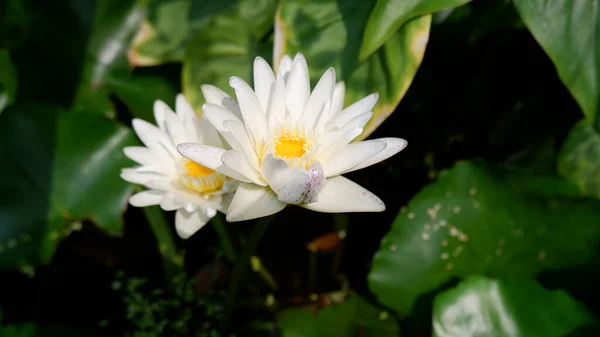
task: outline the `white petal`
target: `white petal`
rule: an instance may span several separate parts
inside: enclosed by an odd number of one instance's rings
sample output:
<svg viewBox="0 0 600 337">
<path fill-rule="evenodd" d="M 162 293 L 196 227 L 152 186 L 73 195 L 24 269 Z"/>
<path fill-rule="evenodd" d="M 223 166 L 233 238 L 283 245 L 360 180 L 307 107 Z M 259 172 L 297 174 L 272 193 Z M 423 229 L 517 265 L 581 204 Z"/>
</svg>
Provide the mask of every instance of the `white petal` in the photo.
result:
<svg viewBox="0 0 600 337">
<path fill-rule="evenodd" d="M 205 98 L 206 102 L 223 106 L 232 113 L 239 119 L 241 120 L 242 116 L 237 102 L 225 92 L 214 86 L 204 84 L 206 85 L 201 85 L 201 90 Z"/>
<path fill-rule="evenodd" d="M 289 74 L 292 68 L 292 60 L 288 55 L 284 55 L 281 59 L 279 64 L 277 68 L 277 79 L 282 78 L 280 79 L 284 80 L 284 84 L 287 83 L 288 77 L 289 79 Z"/>
<path fill-rule="evenodd" d="M 133 206 L 138 207 L 144 207 L 149 206 L 161 204 L 160 203 L 165 193 L 164 191 L 151 190 L 147 190 L 135 194 L 129 199 L 129 203 Z"/>
<path fill-rule="evenodd" d="M 277 195 L 267 187 L 264 187 L 253 184 L 241 183 L 236 192 L 227 213 L 227 221 L 233 222 L 247 220 L 267 216 L 278 212 L 285 208 L 286 204 L 278 200 Z"/>
<path fill-rule="evenodd" d="M 247 182 L 251 182 L 250 180 L 237 172 L 232 170 L 223 164 L 221 159 L 222 155 L 228 150 L 211 146 L 192 143 L 184 143 L 178 145 L 177 148 L 180 154 L 187 158 L 204 166 L 238 180 Z"/>
<path fill-rule="evenodd" d="M 239 103 L 245 126 L 251 139 L 255 145 L 261 144 L 267 135 L 267 124 L 265 114 L 254 91 L 250 88 L 246 82 L 234 75 L 230 80 L 230 85 L 235 91 Z"/>
<path fill-rule="evenodd" d="M 171 193 L 166 193 L 162 199 L 160 203 L 160 206 L 163 210 L 167 211 L 171 211 L 176 210 L 183 207 L 183 204 L 175 194 Z"/>
<path fill-rule="evenodd" d="M 159 158 L 156 158 L 151 150 L 145 147 L 139 146 L 131 146 L 129 147 L 125 147 L 123 151 L 125 155 L 129 158 L 142 165 L 151 165 L 157 162 Z"/>
<path fill-rule="evenodd" d="M 240 152 L 233 150 L 225 152 L 222 156 L 222 160 L 223 164 L 242 175 L 254 183 L 263 186 L 267 186 L 260 175 L 248 161 L 246 157 Z"/>
<path fill-rule="evenodd" d="M 225 139 L 231 148 L 240 151 L 242 150 L 240 146 L 233 136 L 224 126 L 224 122 L 228 120 L 233 120 L 242 123 L 241 120 L 227 109 L 221 106 L 215 104 L 207 103 L 203 105 L 203 109 L 204 117 L 211 122 L 211 123 Z"/>
<path fill-rule="evenodd" d="M 303 207 L 314 211 L 330 213 L 355 212 L 381 212 L 385 210 L 385 205 L 379 198 L 364 188 L 348 179 L 341 176 L 337 176 L 326 180 L 325 186 L 318 196 L 318 201 L 313 203 L 301 205 Z"/>
<path fill-rule="evenodd" d="M 229 133 L 235 140 L 240 149 L 239 151 L 243 153 L 248 160 L 251 166 L 257 168 L 258 166 L 258 158 L 256 152 L 253 148 L 245 128 L 241 122 L 232 120 L 223 122 L 225 128 Z"/>
<path fill-rule="evenodd" d="M 285 84 L 283 78 L 278 77 L 276 81 L 272 96 L 270 100 L 268 109 L 267 114 L 268 125 L 272 127 L 274 125 L 282 123 L 285 119 L 286 115 L 285 90 Z"/>
<path fill-rule="evenodd" d="M 272 154 L 268 154 L 263 161 L 262 170 L 263 175 L 271 188 L 277 195 L 279 200 L 286 203 L 293 204 L 309 203 L 317 200 L 318 194 L 324 186 L 325 177 L 321 166 L 317 161 L 307 169 L 299 167 L 294 167 L 290 168 L 285 161 L 275 158 Z"/>
<path fill-rule="evenodd" d="M 175 221 L 176 231 L 179 236 L 184 239 L 187 239 L 200 229 L 205 226 L 210 219 L 199 209 L 192 212 L 189 212 L 184 209 L 179 209 L 176 213 Z"/>
<path fill-rule="evenodd" d="M 178 94 L 176 98 L 176 109 L 181 121 L 189 124 L 185 124 L 185 130 L 179 131 L 185 134 L 190 134 L 188 137 L 178 138 L 176 144 L 193 141 L 198 141 L 202 144 L 216 146 L 222 146 L 221 142 L 216 129 L 206 118 L 197 118 L 192 107 L 182 94 Z"/>
<path fill-rule="evenodd" d="M 332 102 L 331 109 L 331 113 L 333 117 L 343 110 L 343 106 L 345 97 L 345 84 L 342 80 L 335 85 Z"/>
<path fill-rule="evenodd" d="M 314 128 L 319 120 L 326 115 L 324 106 L 330 104 L 333 94 L 335 82 L 335 71 L 333 68 L 329 68 L 320 79 L 311 94 L 306 105 L 303 116 L 303 121 L 308 128 Z"/>
<path fill-rule="evenodd" d="M 136 133 L 142 142 L 156 154 L 160 156 L 161 160 L 175 160 L 176 152 L 167 134 L 163 132 L 157 127 L 141 119 L 136 118 L 132 120 L 132 125 Z"/>
<path fill-rule="evenodd" d="M 341 127 L 349 121 L 358 116 L 368 112 L 372 110 L 376 103 L 378 99 L 378 93 L 374 93 L 356 102 L 340 112 L 328 123 L 327 128 L 336 127 Z"/>
<path fill-rule="evenodd" d="M 158 100 L 156 100 L 153 105 L 153 109 L 154 117 L 158 127 L 164 132 L 167 130 L 165 126 L 165 122 L 167 117 L 166 115 L 169 113 L 173 113 L 171 109 L 167 104 L 162 101 Z"/>
<path fill-rule="evenodd" d="M 158 173 L 154 172 L 140 172 L 133 168 L 126 168 L 121 171 L 120 177 L 124 180 L 133 183 L 137 184 L 144 185 L 148 184 L 151 180 L 161 180 L 164 176 Z"/>
<path fill-rule="evenodd" d="M 292 68 L 289 75 L 289 78 L 286 84 L 286 91 L 285 95 L 287 108 L 293 121 L 298 121 L 303 118 L 302 113 L 303 113 L 310 94 L 310 83 L 308 69 L 306 62 L 302 54 L 297 54 L 294 60 Z"/>
<path fill-rule="evenodd" d="M 404 149 L 407 145 L 407 141 L 403 139 L 399 138 L 382 138 L 362 142 L 369 142 L 382 141 L 386 143 L 386 148 L 382 151 L 374 156 L 370 158 L 361 164 L 343 173 L 350 172 L 364 168 L 380 162 L 396 154 Z"/>
<path fill-rule="evenodd" d="M 270 97 L 273 90 L 274 85 L 275 81 L 275 77 L 271 68 L 265 60 L 261 57 L 257 57 L 254 62 L 253 70 L 254 76 L 254 89 L 258 98 L 259 102 L 263 108 L 263 112 L 267 112 Z"/>
<path fill-rule="evenodd" d="M 344 147 L 337 153 L 331 157 L 328 161 L 324 163 L 324 172 L 326 177 L 336 176 L 347 172 L 383 151 L 386 147 L 386 142 L 382 141 L 370 141 L 366 142 L 361 142 L 350 144 Z"/>
</svg>

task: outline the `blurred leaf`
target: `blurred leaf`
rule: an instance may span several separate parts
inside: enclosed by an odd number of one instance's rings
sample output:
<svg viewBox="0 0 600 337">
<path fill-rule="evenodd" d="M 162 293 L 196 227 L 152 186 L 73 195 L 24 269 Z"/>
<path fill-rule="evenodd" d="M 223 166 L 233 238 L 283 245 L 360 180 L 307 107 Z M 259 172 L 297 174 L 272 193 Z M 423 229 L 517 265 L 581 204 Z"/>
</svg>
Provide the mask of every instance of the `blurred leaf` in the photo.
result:
<svg viewBox="0 0 600 337">
<path fill-rule="evenodd" d="M 129 108 L 134 116 L 154 123 L 153 105 L 156 100 L 160 100 L 174 108 L 176 96 L 179 92 L 177 86 L 164 76 L 156 72 L 134 72 L 128 76 L 123 76 L 109 80 L 109 84 L 111 88 L 117 95 Z"/>
<path fill-rule="evenodd" d="M 11 324 L 3 326 L 0 326 L 0 336 L 5 337 L 56 337 L 54 336 L 69 337 L 81 336 L 90 337 L 99 336 L 99 334 L 94 333 L 90 333 L 90 331 L 81 331 L 68 328 L 51 326 L 43 326 L 32 323 L 25 323 L 23 324 Z"/>
<path fill-rule="evenodd" d="M 354 295 L 341 304 L 326 307 L 320 310 L 316 315 L 306 309 L 290 309 L 282 312 L 279 318 L 279 326 L 282 337 L 319 337 L 323 336 L 340 337 L 360 336 L 367 337 L 371 336 L 384 337 L 388 336 L 395 337 L 400 336 L 399 326 L 395 318 L 388 313 L 372 305 L 365 300 L 358 296 Z"/>
<path fill-rule="evenodd" d="M 600 73 L 598 52 L 599 42 L 597 38 L 600 25 L 597 8 L 598 8 L 598 0 L 575 1 L 569 0 L 514 0 L 516 8 L 525 24 L 556 66 L 559 76 L 580 106 L 588 120 L 598 128 L 598 103 L 600 99 Z"/>
<path fill-rule="evenodd" d="M 566 178 L 576 183 L 580 188 L 583 194 L 600 198 L 600 135 L 595 131 L 590 122 L 586 120 L 582 120 L 574 126 L 563 144 L 559 154 L 558 163 L 558 171 Z"/>
<path fill-rule="evenodd" d="M 359 58 L 362 62 L 370 56 L 387 41 L 406 23 L 412 19 L 448 8 L 462 5 L 472 0 L 378 0 L 376 5 L 370 15 L 365 29 Z"/>
<path fill-rule="evenodd" d="M 277 49 L 275 53 L 278 61 L 284 54 L 292 55 L 301 51 L 306 58 L 309 66 L 311 81 L 314 85 L 322 75 L 330 66 L 336 70 L 338 79 L 346 82 L 346 91 L 345 104 L 348 105 L 374 92 L 379 92 L 379 100 L 374 109 L 374 116 L 358 139 L 364 139 L 371 133 L 392 113 L 410 85 L 422 59 L 428 39 L 431 17 L 425 16 L 413 20 L 405 25 L 388 40 L 383 47 L 362 64 L 357 61 L 365 25 L 375 2 L 354 0 L 342 2 L 331 0 L 310 3 L 302 0 L 290 0 L 282 3 L 276 18 Z"/>
<path fill-rule="evenodd" d="M 261 56 L 269 62 L 272 49 L 272 42 L 261 34 L 267 34 L 271 31 L 272 19 L 275 12 L 276 0 L 267 0 L 253 1 L 245 0 L 239 2 L 237 7 L 213 17 L 196 35 L 192 40 L 187 51 L 183 71 L 183 90 L 185 95 L 197 112 L 201 112 L 201 106 L 204 102 L 200 89 L 201 84 L 213 84 L 233 96 L 233 91 L 229 85 L 230 76 L 237 76 L 250 83 L 253 62 L 256 56 Z"/>
<path fill-rule="evenodd" d="M 136 137 L 131 130 L 106 119 L 63 111 L 53 106 L 36 104 L 19 104 L 10 107 L 0 115 L 1 156 L 4 164 L 0 168 L 0 206 L 0 267 L 8 267 L 49 261 L 59 240 L 73 230 L 77 230 L 82 220 L 90 221 L 112 233 L 120 232 L 122 225 L 121 214 L 127 202 L 132 186 L 119 178 L 120 169 L 131 163 L 122 153 L 123 146 L 137 144 Z"/>
<path fill-rule="evenodd" d="M 491 166 L 479 161 L 458 163 L 455 167 L 441 175 L 438 181 L 422 189 L 411 201 L 407 209 L 399 214 L 387 235 L 383 238 L 380 249 L 375 255 L 369 277 L 369 286 L 381 302 L 403 313 L 410 312 L 416 299 L 421 295 L 434 290 L 455 277 L 464 278 L 475 273 L 522 278 L 529 278 L 544 270 L 555 269 L 584 264 L 590 261 L 597 248 L 600 237 L 600 224 L 599 202 L 592 199 L 580 199 L 576 188 L 572 183 L 551 175 L 537 175 L 528 170 L 509 170 Z"/>
<path fill-rule="evenodd" d="M 433 336 L 455 337 L 486 336 L 492 337 L 501 336 L 555 337 L 562 337 L 580 327 L 594 322 L 595 320 L 585 307 L 569 296 L 566 292 L 561 290 L 553 291 L 546 290 L 535 281 L 495 280 L 486 278 L 482 276 L 472 276 L 461 283 L 455 288 L 440 293 L 435 299 L 433 321 L 434 332 Z"/>
<path fill-rule="evenodd" d="M 139 28 L 133 43 L 128 53 L 129 63 L 133 66 L 154 66 L 169 62 L 183 62 L 188 44 L 195 33 L 202 29 L 211 17 L 231 7 L 235 2 L 234 0 L 208 1 L 175 0 L 157 0 L 150 10 L 149 17 Z"/>
<path fill-rule="evenodd" d="M 0 49 L 0 113 L 9 105 L 13 102 L 16 95 L 17 87 L 17 79 L 16 70 L 10 58 L 8 51 L 4 49 Z"/>
</svg>

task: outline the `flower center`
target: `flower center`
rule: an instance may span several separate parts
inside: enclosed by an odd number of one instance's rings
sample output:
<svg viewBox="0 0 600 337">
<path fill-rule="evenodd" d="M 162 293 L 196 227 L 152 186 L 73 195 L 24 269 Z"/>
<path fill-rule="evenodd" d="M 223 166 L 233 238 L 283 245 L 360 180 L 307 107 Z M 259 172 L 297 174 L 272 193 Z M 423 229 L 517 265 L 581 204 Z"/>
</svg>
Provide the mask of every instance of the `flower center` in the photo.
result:
<svg viewBox="0 0 600 337">
<path fill-rule="evenodd" d="M 221 189 L 225 182 L 225 176 L 213 170 L 188 159 L 184 159 L 183 168 L 180 173 L 180 181 L 189 189 L 199 193 L 208 193 L 217 191 Z"/>
<path fill-rule="evenodd" d="M 304 135 L 297 132 L 289 131 L 281 131 L 274 141 L 274 156 L 281 158 L 299 158 L 303 156 L 309 149 Z"/>
</svg>

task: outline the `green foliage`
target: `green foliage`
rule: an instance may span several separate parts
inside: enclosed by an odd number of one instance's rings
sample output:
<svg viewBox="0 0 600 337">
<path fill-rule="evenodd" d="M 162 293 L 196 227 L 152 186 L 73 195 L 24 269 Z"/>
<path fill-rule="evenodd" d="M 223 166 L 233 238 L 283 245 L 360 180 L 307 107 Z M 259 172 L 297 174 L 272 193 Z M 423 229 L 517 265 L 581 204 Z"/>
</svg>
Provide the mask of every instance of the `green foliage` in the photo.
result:
<svg viewBox="0 0 600 337">
<path fill-rule="evenodd" d="M 8 51 L 4 49 L 0 49 L 0 114 L 4 109 L 4 108 L 13 102 L 16 95 L 17 86 L 16 77 L 17 77 L 15 68 L 10 58 Z"/>
<path fill-rule="evenodd" d="M 60 239 L 74 229 L 81 228 L 81 221 L 90 221 L 112 233 L 119 232 L 122 226 L 121 214 L 131 191 L 131 185 L 118 178 L 121 168 L 131 163 L 122 153 L 122 147 L 138 143 L 132 131 L 111 121 L 96 117 L 64 111 L 51 105 L 24 103 L 11 106 L 0 115 L 0 154 L 4 163 L 0 168 L 0 177 L 2 186 L 0 216 L 2 223 L 0 230 L 0 267 L 4 268 L 19 265 L 49 261 Z"/>
<path fill-rule="evenodd" d="M 399 327 L 395 317 L 391 314 L 371 304 L 361 297 L 353 295 L 342 303 L 321 309 L 315 315 L 308 309 L 289 309 L 281 313 L 279 319 L 279 326 L 282 337 L 317 337 L 322 336 L 341 337 L 360 336 L 369 337 L 373 336 L 388 337 L 395 337 L 400 336 Z"/>
<path fill-rule="evenodd" d="M 580 106 L 586 118 L 598 128 L 600 118 L 598 118 L 600 97 L 600 67 L 598 53 L 598 31 L 599 27 L 598 6 L 598 0 L 573 1 L 569 0 L 556 0 L 552 1 L 540 0 L 514 0 L 515 5 L 525 24 L 556 66 L 559 76 Z"/>
<path fill-rule="evenodd" d="M 498 280 L 491 279 L 480 276 L 473 276 L 460 283 L 457 287 L 438 294 L 434 302 L 433 324 L 435 337 L 502 336 L 555 337 L 565 336 L 578 328 L 592 323 L 596 321 L 587 309 L 563 291 L 548 291 L 534 281 Z"/>
<path fill-rule="evenodd" d="M 558 171 L 566 178 L 576 183 L 584 194 L 600 198 L 600 160 L 600 136 L 592 126 L 590 122 L 586 120 L 582 120 L 573 127 L 563 145 L 558 158 Z"/>
<path fill-rule="evenodd" d="M 536 176 L 526 171 L 509 171 L 475 161 L 458 163 L 455 167 L 441 176 L 437 182 L 424 188 L 410 202 L 408 208 L 399 214 L 390 231 L 383 239 L 380 249 L 375 255 L 369 278 L 370 289 L 376 294 L 381 302 L 403 313 L 409 313 L 416 299 L 421 295 L 434 290 L 455 277 L 464 278 L 474 274 L 530 278 L 543 270 L 563 268 L 584 263 L 592 258 L 597 248 L 600 237 L 600 215 L 597 211 L 600 204 L 594 200 L 585 200 L 573 196 L 574 189 L 570 183 L 553 176 Z"/>
<path fill-rule="evenodd" d="M 252 67 L 255 57 L 260 56 L 269 61 L 272 48 L 272 42 L 269 37 L 273 24 L 272 19 L 275 12 L 276 0 L 267 0 L 253 1 L 245 0 L 239 2 L 236 6 L 211 18 L 193 38 L 188 48 L 184 62 L 183 76 L 183 90 L 185 95 L 197 112 L 200 112 L 204 99 L 200 90 L 201 84 L 211 84 L 216 86 L 232 95 L 233 91 L 229 85 L 230 76 L 238 76 L 251 84 Z"/>
</svg>

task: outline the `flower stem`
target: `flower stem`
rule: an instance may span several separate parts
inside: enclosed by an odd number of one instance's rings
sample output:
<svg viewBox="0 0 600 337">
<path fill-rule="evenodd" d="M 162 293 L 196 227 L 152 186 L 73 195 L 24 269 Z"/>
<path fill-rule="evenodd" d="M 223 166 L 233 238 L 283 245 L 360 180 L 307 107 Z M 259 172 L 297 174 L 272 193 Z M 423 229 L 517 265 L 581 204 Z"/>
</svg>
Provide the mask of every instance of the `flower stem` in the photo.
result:
<svg viewBox="0 0 600 337">
<path fill-rule="evenodd" d="M 251 258 L 254 254 L 260 240 L 266 231 L 274 216 L 274 215 L 262 218 L 257 221 L 244 247 L 233 271 L 232 278 L 229 285 L 226 297 L 223 315 L 221 322 L 222 326 L 226 327 L 227 326 L 234 307 L 236 298 L 240 288 L 242 285 L 248 270 L 250 266 Z"/>
<path fill-rule="evenodd" d="M 220 241 L 221 245 L 225 251 L 225 254 L 230 261 L 235 263 L 236 259 L 236 250 L 225 224 L 222 219 L 221 214 L 218 214 L 212 218 L 211 222 L 216 231 Z"/>
</svg>

